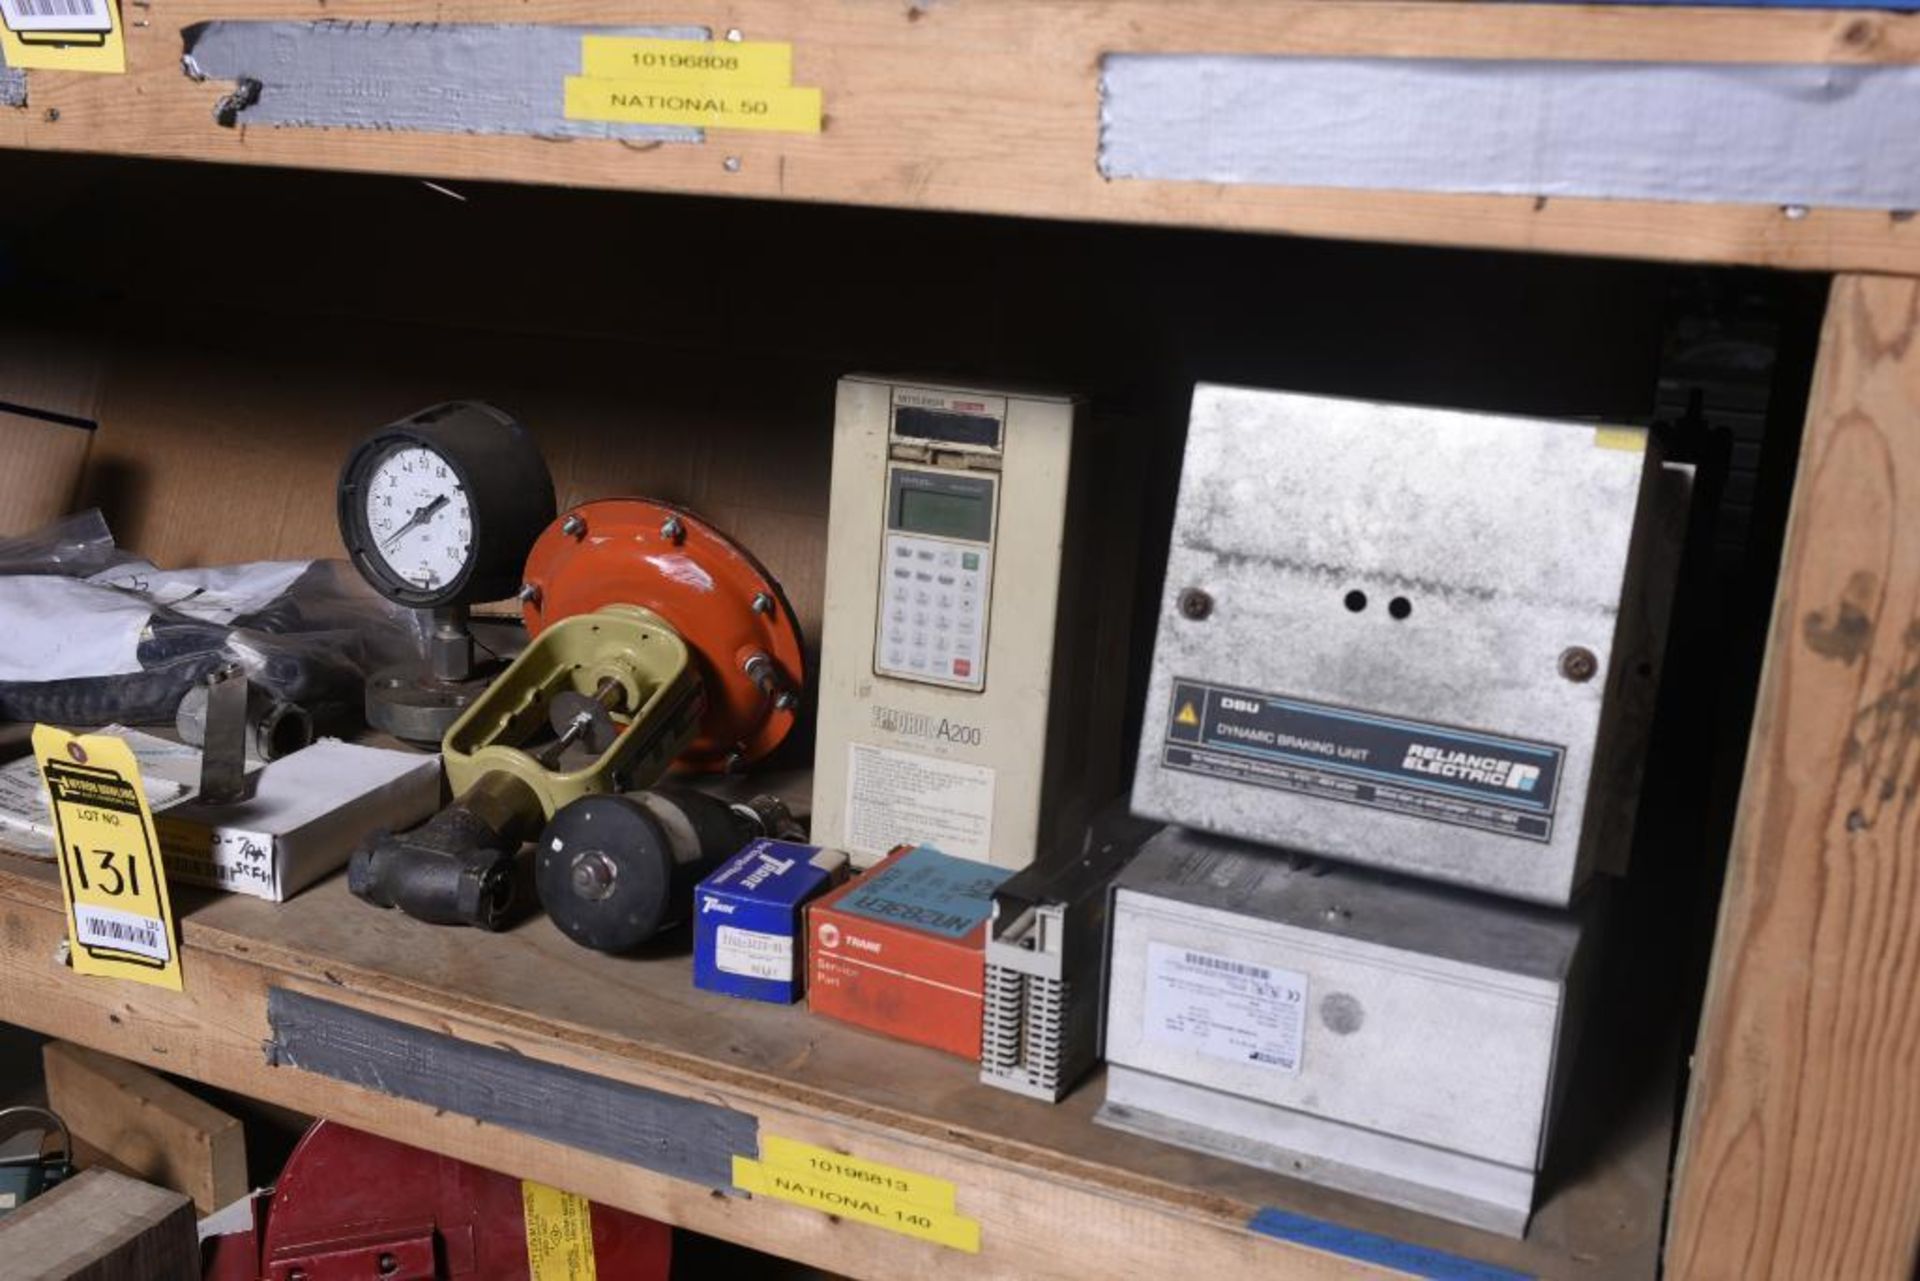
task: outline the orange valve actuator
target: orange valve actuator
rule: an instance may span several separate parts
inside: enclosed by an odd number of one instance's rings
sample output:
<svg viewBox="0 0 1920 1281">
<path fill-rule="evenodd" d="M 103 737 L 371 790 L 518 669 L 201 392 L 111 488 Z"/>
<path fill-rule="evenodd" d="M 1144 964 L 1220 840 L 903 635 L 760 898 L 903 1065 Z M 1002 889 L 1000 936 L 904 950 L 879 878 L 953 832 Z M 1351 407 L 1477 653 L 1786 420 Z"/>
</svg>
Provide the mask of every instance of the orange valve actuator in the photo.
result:
<svg viewBox="0 0 1920 1281">
<path fill-rule="evenodd" d="M 559 619 L 620 603 L 643 606 L 670 624 L 689 649 L 706 694 L 705 710 L 693 740 L 676 761 L 681 768 L 710 771 L 738 769 L 771 753 L 792 729 L 807 674 L 799 621 L 776 581 L 753 556 L 727 536 L 684 509 L 643 499 L 606 499 L 570 509 L 539 536 L 528 557 L 521 596 L 525 622 L 531 637 Z"/>
</svg>

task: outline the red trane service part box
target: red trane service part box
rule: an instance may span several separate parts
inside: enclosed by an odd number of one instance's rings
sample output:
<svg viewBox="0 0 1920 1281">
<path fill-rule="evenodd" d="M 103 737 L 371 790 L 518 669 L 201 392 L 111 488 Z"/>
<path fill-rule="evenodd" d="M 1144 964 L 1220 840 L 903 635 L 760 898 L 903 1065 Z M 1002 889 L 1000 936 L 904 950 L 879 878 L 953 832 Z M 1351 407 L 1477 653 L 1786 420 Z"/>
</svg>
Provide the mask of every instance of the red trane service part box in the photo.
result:
<svg viewBox="0 0 1920 1281">
<path fill-rule="evenodd" d="M 985 936 L 994 890 L 1010 871 L 948 856 L 927 845 L 897 849 L 863 875 L 814 902 L 807 911 L 810 932 L 808 1002 L 815 1013 L 978 1061 L 981 1046 Z"/>
</svg>

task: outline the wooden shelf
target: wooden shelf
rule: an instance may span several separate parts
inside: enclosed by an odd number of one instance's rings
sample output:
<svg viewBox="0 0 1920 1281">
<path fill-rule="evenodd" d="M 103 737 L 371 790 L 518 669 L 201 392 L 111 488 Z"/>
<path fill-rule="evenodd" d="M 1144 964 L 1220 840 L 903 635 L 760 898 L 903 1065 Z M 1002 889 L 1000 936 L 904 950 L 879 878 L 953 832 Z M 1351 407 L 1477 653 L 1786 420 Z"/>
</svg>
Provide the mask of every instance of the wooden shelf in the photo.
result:
<svg viewBox="0 0 1920 1281">
<path fill-rule="evenodd" d="M 979 1084 L 973 1065 L 792 1010 L 695 991 L 684 954 L 616 960 L 573 946 L 542 917 L 499 935 L 424 926 L 353 901 L 339 876 L 283 905 L 179 890 L 186 992 L 76 976 L 55 958 L 65 924 L 51 865 L 0 853 L 0 1018 L 226 1089 L 331 1118 L 821 1267 L 856 1276 L 1351 1276 L 1369 1271 L 1351 1261 L 1248 1230 L 1249 1218 L 1270 1206 L 1535 1274 L 1587 1278 L 1651 1277 L 1655 1268 L 1673 1117 L 1672 1073 L 1648 1080 L 1593 1149 L 1555 1183 L 1523 1244 L 1104 1129 L 1090 1120 L 1104 1089 L 1097 1077 L 1055 1108 Z M 740 1196 L 269 1061 L 268 992 L 302 993 L 471 1043 L 752 1114 L 761 1133 L 794 1138 L 953 1180 L 961 1213 L 981 1222 L 982 1252 L 976 1257 L 780 1202 Z"/>
<path fill-rule="evenodd" d="M 1887 212 L 1700 204 L 1264 187 L 1103 179 L 1097 169 L 1100 58 L 1121 51 L 1701 62 L 1910 63 L 1920 59 L 1920 18 L 1875 12 L 1386 2 L 1382 0 L 1112 0 L 1041 0 L 988 4 L 815 0 L 737 0 L 704 9 L 584 0 L 473 0 L 458 7 L 462 22 L 696 24 L 794 44 L 796 83 L 824 87 L 827 123 L 818 137 L 714 132 L 704 145 L 635 146 L 609 141 L 216 125 L 212 106 L 232 85 L 188 80 L 181 70 L 182 29 L 212 19 L 445 21 L 449 10 L 436 0 L 333 4 L 320 0 L 186 0 L 161 6 L 130 3 L 127 77 L 32 72 L 28 108 L 0 111 L 0 147 L 98 153 L 1092 220 L 1172 224 L 1344 238 L 1826 270 L 1920 273 L 1920 221 Z"/>
</svg>

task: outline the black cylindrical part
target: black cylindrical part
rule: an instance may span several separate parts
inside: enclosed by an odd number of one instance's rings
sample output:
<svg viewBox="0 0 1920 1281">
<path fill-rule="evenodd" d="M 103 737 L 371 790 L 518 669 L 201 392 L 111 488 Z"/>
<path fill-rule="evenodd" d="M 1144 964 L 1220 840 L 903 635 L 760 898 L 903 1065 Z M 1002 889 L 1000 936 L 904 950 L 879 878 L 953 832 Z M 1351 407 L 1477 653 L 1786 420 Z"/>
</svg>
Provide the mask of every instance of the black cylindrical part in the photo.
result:
<svg viewBox="0 0 1920 1281">
<path fill-rule="evenodd" d="M 752 811 L 687 788 L 667 786 L 636 793 L 587 795 L 561 808 L 548 824 L 537 845 L 535 881 L 541 901 L 556 924 L 577 943 L 606 952 L 628 952 L 688 918 L 695 885 L 716 866 L 766 830 Z"/>
</svg>

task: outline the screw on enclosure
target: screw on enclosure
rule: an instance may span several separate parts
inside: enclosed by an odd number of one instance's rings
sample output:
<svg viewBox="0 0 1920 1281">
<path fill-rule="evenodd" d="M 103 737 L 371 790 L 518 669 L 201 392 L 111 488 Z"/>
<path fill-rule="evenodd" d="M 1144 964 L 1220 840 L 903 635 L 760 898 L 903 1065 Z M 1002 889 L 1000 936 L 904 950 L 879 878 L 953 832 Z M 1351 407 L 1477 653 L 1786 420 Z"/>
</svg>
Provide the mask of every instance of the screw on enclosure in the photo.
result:
<svg viewBox="0 0 1920 1281">
<path fill-rule="evenodd" d="M 738 172 L 741 167 L 741 159 L 737 156 L 728 156 L 723 159 L 723 169 L 729 172 Z"/>
<path fill-rule="evenodd" d="M 586 528 L 584 520 L 578 514 L 569 514 L 563 521 L 561 527 L 562 533 L 575 538 L 583 536 Z"/>
<path fill-rule="evenodd" d="M 773 614 L 775 610 L 775 603 L 773 597 L 765 592 L 755 593 L 752 602 L 752 607 L 755 613 L 767 615 Z"/>
<path fill-rule="evenodd" d="M 675 543 L 681 542 L 685 536 L 685 528 L 683 524 L 677 517 L 669 516 L 660 526 L 660 534 L 663 538 Z"/>
<path fill-rule="evenodd" d="M 1177 601 L 1177 609 L 1183 617 L 1193 621 L 1202 621 L 1209 617 L 1214 607 L 1213 598 L 1204 590 L 1197 588 L 1189 588 L 1182 591 Z"/>
<path fill-rule="evenodd" d="M 524 583 L 517 595 L 517 599 L 525 603 L 536 605 L 540 603 L 542 596 L 540 587 L 532 583 Z"/>
<path fill-rule="evenodd" d="M 1598 660 L 1593 652 L 1583 647 L 1575 646 L 1565 650 L 1560 657 L 1559 669 L 1564 678 L 1576 682 L 1584 682 L 1592 679 L 1598 670 Z"/>
</svg>

